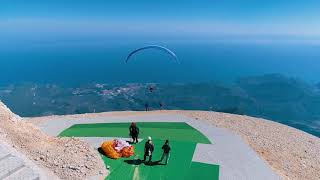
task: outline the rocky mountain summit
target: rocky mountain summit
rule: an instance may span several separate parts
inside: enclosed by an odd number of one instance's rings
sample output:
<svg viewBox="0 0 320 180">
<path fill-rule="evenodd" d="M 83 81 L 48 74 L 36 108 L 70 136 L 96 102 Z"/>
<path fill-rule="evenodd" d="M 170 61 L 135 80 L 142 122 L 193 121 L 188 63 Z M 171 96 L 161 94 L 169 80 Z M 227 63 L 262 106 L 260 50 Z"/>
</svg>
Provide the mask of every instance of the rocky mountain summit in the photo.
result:
<svg viewBox="0 0 320 180">
<path fill-rule="evenodd" d="M 51 137 L 45 134 L 33 125 L 11 112 L 1 101 L 0 104 L 0 145 L 4 141 L 23 154 L 41 168 L 54 174 L 57 178 L 64 179 L 81 179 L 94 177 L 95 179 L 101 177 L 101 178 L 105 177 L 107 173 L 103 163 L 97 151 L 84 142 L 74 138 L 63 138 Z"/>
</svg>

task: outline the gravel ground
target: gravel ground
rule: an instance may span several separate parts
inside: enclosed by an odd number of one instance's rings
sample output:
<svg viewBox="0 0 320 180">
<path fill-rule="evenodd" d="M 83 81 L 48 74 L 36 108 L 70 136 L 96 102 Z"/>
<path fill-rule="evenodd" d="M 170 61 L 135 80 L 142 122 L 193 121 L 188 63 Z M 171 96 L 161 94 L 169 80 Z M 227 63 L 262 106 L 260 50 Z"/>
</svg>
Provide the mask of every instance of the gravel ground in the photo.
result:
<svg viewBox="0 0 320 180">
<path fill-rule="evenodd" d="M 215 127 L 204 121 L 200 121 L 178 114 L 145 113 L 138 114 L 133 112 L 134 116 L 126 114 L 121 116 L 104 114 L 104 116 L 94 117 L 90 117 L 90 114 L 86 115 L 86 119 L 82 116 L 76 117 L 73 114 L 72 117 L 64 116 L 64 118 L 50 120 L 50 118 L 44 117 L 42 122 L 39 124 L 39 128 L 44 132 L 50 135 L 55 136 L 59 135 L 65 129 L 75 124 L 103 123 L 122 122 L 129 122 L 133 121 L 144 122 L 185 122 L 198 130 L 206 136 L 214 144 L 197 144 L 196 150 L 193 156 L 193 161 L 206 163 L 209 164 L 216 164 L 220 165 L 219 176 L 221 180 L 228 180 L 232 179 L 243 180 L 253 179 L 266 180 L 279 180 L 279 177 L 262 158 L 261 159 L 254 150 L 242 140 L 240 136 L 233 133 L 226 129 Z M 98 147 L 106 138 L 97 137 L 83 138 L 79 138 L 86 141 L 94 147 Z M 29 122 L 33 122 L 33 120 L 29 120 Z M 143 133 L 143 128 L 141 132 Z"/>
<path fill-rule="evenodd" d="M 32 118 L 32 123 L 40 125 L 46 121 L 51 120 L 69 118 L 67 119 L 108 117 L 112 117 L 130 115 L 137 115 L 142 114 L 146 115 L 165 114 L 181 114 L 193 118 L 193 119 L 205 121 L 217 127 L 227 129 L 241 136 L 250 147 L 273 168 L 276 173 L 280 175 L 283 179 L 298 180 L 306 179 L 311 180 L 316 180 L 320 179 L 320 138 L 314 136 L 294 128 L 271 121 L 263 119 L 245 116 L 214 112 L 202 111 L 164 111 L 136 112 L 127 111 L 123 112 L 110 112 L 86 114 L 77 115 L 55 116 Z"/>
<path fill-rule="evenodd" d="M 314 136 L 293 128 L 275 122 L 262 119 L 245 116 L 203 111 L 163 111 L 141 112 L 133 112 L 127 111 L 125 112 L 114 112 L 98 113 L 77 115 L 55 116 L 32 118 L 32 123 L 39 125 L 48 120 L 62 119 L 69 118 L 90 118 L 114 116 L 134 115 L 145 114 L 149 115 L 160 114 L 180 114 L 199 120 L 205 121 L 219 128 L 225 128 L 241 136 L 247 144 L 249 144 L 258 155 L 267 161 L 267 162 L 283 179 L 302 180 L 300 179 L 316 180 L 320 179 L 320 139 Z"/>
<path fill-rule="evenodd" d="M 194 119 L 207 121 L 217 127 L 228 129 L 241 136 L 262 158 L 266 160 L 269 164 L 283 179 L 298 180 L 306 179 L 311 180 L 320 180 L 320 139 L 314 136 L 293 128 L 274 122 L 262 119 L 245 116 L 227 114 L 223 113 L 200 111 L 179 111 L 178 113 L 194 118 Z"/>
<path fill-rule="evenodd" d="M 14 114 L 0 101 L 0 136 L 7 141 L 7 143 L 23 154 L 42 168 L 46 169 L 54 173 L 55 176 L 62 179 L 83 179 L 87 178 L 102 179 L 107 175 L 103 161 L 98 153 L 86 143 L 78 139 L 72 138 L 61 138 L 51 137 L 46 135 L 33 125 L 27 121 L 23 121 L 20 117 Z"/>
</svg>

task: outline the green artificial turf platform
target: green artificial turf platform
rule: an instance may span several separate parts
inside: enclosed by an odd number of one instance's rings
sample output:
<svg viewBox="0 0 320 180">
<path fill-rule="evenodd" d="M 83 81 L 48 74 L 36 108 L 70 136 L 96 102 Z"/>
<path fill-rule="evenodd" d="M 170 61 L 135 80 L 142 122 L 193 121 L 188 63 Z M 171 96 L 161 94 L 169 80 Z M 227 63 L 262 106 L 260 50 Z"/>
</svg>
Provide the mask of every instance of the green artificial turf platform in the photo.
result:
<svg viewBox="0 0 320 180">
<path fill-rule="evenodd" d="M 143 180 L 152 179 L 170 179 L 174 180 L 185 179 L 198 179 L 219 180 L 219 165 L 206 164 L 197 162 L 192 162 L 192 160 L 195 149 L 197 143 L 211 144 L 208 138 L 200 132 L 187 124 L 183 122 L 137 122 L 137 125 L 140 129 L 140 134 L 139 138 L 145 139 L 150 135 L 155 146 L 155 150 L 153 154 L 152 163 L 148 164 L 143 162 L 143 155 L 145 140 L 134 145 L 135 147 L 135 155 L 129 158 L 122 158 L 114 160 L 102 155 L 102 157 L 106 165 L 111 167 L 109 168 L 110 173 L 107 179 L 116 180 L 120 179 L 125 180 L 138 179 Z M 65 130 L 59 136 L 90 137 L 118 137 L 129 138 L 129 129 L 130 123 L 99 123 L 97 124 L 76 124 Z M 169 139 L 171 148 L 170 157 L 168 165 L 164 165 L 163 162 L 159 162 L 162 154 L 162 150 L 161 148 L 167 138 Z"/>
</svg>

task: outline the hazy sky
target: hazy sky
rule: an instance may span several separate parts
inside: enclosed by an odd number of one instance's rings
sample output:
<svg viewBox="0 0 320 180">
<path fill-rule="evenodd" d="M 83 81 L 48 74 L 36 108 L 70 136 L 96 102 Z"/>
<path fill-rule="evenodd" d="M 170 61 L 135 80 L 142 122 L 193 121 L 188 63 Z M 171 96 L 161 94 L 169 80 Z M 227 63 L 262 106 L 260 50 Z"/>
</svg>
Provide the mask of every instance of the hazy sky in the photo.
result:
<svg viewBox="0 0 320 180">
<path fill-rule="evenodd" d="M 35 78 L 48 79 L 47 70 L 55 78 L 57 69 L 64 66 L 66 71 L 60 70 L 62 80 L 69 71 L 69 67 L 61 62 L 71 63 L 73 68 L 75 62 L 82 62 L 77 66 L 79 73 L 69 77 L 80 76 L 86 78 L 87 62 L 94 60 L 96 62 L 110 60 L 111 65 L 107 64 L 97 71 L 97 76 L 89 76 L 93 78 L 105 76 L 105 67 L 116 74 L 122 74 L 126 76 L 129 71 L 124 71 L 121 63 L 114 65 L 122 61 L 130 50 L 146 44 L 158 44 L 166 46 L 174 50 L 185 63 L 179 74 L 184 78 L 204 79 L 213 78 L 219 79 L 267 73 L 283 73 L 318 82 L 319 57 L 320 33 L 320 0 L 156 0 L 40 0 L 0 0 L 0 67 L 4 66 L 7 71 L 1 71 L 5 77 L 8 72 L 17 75 L 20 79 L 25 80 L 28 73 L 31 81 Z M 15 62 L 34 59 L 34 64 L 28 64 L 29 68 L 25 68 L 25 64 Z M 256 46 L 256 42 L 270 43 L 272 47 L 266 46 Z M 173 67 L 168 76 L 177 76 L 176 67 Z M 134 69 L 140 70 L 145 66 L 137 65 Z M 303 43 L 307 43 L 308 47 L 299 46 Z M 188 76 L 183 72 L 193 72 Z M 32 67 L 36 64 L 36 72 Z M 101 67 L 90 67 L 94 69 Z"/>
<path fill-rule="evenodd" d="M 134 1 L 130 0 L 125 1 L 121 0 L 25 0 L 19 1 L 15 0 L 0 0 L 0 37 L 21 37 L 38 37 L 77 36 L 81 37 L 108 36 L 157 36 L 180 37 L 226 37 L 230 36 L 245 37 L 249 36 L 256 37 L 264 37 L 314 38 L 320 38 L 320 0 L 314 0 L 198 0 L 194 1 L 182 0 L 163 0 L 159 1 L 145 0 Z"/>
</svg>

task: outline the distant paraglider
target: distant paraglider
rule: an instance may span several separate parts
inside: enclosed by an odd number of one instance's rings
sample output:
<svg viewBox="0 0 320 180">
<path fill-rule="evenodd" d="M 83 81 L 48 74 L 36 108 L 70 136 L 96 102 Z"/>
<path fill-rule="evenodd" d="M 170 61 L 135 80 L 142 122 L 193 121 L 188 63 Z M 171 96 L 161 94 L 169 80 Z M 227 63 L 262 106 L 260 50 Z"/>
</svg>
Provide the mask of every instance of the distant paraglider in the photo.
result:
<svg viewBox="0 0 320 180">
<path fill-rule="evenodd" d="M 167 48 L 162 46 L 154 45 L 150 45 L 148 46 L 144 46 L 146 47 L 139 48 L 131 52 L 127 57 L 125 62 L 128 63 L 128 62 L 132 56 L 138 52 L 148 49 L 155 49 L 160 50 L 168 54 L 178 63 L 180 63 L 178 58 L 174 52 Z"/>
<path fill-rule="evenodd" d="M 125 61 L 125 63 L 129 63 L 128 62 L 132 57 L 133 56 L 137 53 L 141 51 L 147 50 L 148 49 L 152 49 L 159 50 L 171 56 L 171 57 L 176 63 L 180 64 L 180 62 L 177 56 L 174 52 L 167 48 L 162 46 L 156 45 L 151 45 L 147 46 L 136 49 L 129 53 Z M 149 101 L 153 99 L 157 99 L 154 96 L 158 94 L 159 93 L 155 93 L 156 89 L 156 87 L 152 85 L 148 87 L 147 86 L 146 97 L 148 97 Z M 144 106 L 145 107 L 145 111 L 149 111 L 150 109 L 148 101 L 147 100 Z M 159 104 L 160 111 L 161 110 L 163 109 L 163 105 L 161 101 Z"/>
</svg>

